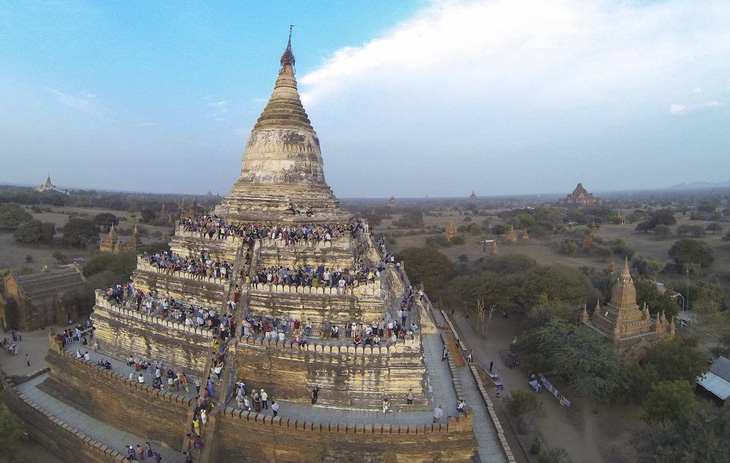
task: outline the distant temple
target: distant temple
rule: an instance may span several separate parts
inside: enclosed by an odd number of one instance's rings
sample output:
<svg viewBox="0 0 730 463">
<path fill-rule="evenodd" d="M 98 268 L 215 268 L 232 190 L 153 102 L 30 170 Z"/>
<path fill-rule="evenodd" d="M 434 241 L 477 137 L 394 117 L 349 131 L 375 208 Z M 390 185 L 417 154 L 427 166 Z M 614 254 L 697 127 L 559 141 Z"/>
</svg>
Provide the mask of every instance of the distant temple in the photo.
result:
<svg viewBox="0 0 730 463">
<path fill-rule="evenodd" d="M 181 201 L 179 208 L 179 218 L 188 217 L 196 217 L 204 212 L 203 208 L 198 206 L 194 198 L 189 207 L 186 206 L 184 197 Z"/>
<path fill-rule="evenodd" d="M 43 192 L 52 191 L 68 195 L 71 194 L 66 190 L 62 190 L 58 188 L 51 182 L 50 175 L 48 175 L 45 182 L 34 190 L 38 192 Z"/>
<path fill-rule="evenodd" d="M 393 195 L 390 199 L 389 202 L 389 206 L 396 206 L 397 204 L 397 202 Z"/>
<path fill-rule="evenodd" d="M 574 191 L 565 198 L 560 200 L 560 204 L 571 205 L 587 205 L 599 203 L 601 202 L 601 199 L 588 192 L 583 186 L 582 183 L 578 183 Z"/>
<path fill-rule="evenodd" d="M 119 238 L 114 225 L 110 228 L 108 236 L 100 244 L 100 251 L 109 253 L 118 254 L 129 252 L 134 252 L 142 246 L 136 223 L 129 243 L 123 243 L 120 237 Z"/>
<path fill-rule="evenodd" d="M 503 237 L 503 241 L 506 243 L 514 243 L 518 242 L 518 238 L 513 226 L 511 224 L 510 227 L 508 231 Z"/>
<path fill-rule="evenodd" d="M 77 321 L 81 310 L 88 314 L 88 308 L 79 307 L 77 299 L 72 297 L 65 297 L 72 294 L 84 281 L 79 269 L 75 267 L 65 269 L 49 271 L 44 262 L 40 273 L 34 273 L 26 275 L 15 275 L 12 271 L 3 279 L 4 287 L 0 301 L 0 323 L 3 329 L 18 328 L 26 331 L 39 329 L 55 324 L 64 326 L 68 324 L 69 320 Z"/>
<path fill-rule="evenodd" d="M 457 236 L 457 230 L 453 221 L 454 220 L 450 221 L 446 230 L 446 239 L 449 240 L 454 237 Z"/>
<path fill-rule="evenodd" d="M 674 317 L 669 323 L 663 312 L 652 319 L 647 304 L 640 308 L 637 303 L 635 286 L 629 270 L 628 259 L 626 259 L 624 269 L 613 288 L 610 302 L 603 308 L 598 301 L 591 318 L 584 305 L 581 319 L 584 324 L 594 329 L 605 336 L 610 338 L 621 354 L 635 358 L 641 357 L 652 343 L 664 337 L 673 337 L 675 333 Z"/>
<path fill-rule="evenodd" d="M 472 190 L 472 192 L 468 199 L 469 202 L 474 202 L 478 201 L 478 197 L 475 194 L 474 190 Z"/>
</svg>

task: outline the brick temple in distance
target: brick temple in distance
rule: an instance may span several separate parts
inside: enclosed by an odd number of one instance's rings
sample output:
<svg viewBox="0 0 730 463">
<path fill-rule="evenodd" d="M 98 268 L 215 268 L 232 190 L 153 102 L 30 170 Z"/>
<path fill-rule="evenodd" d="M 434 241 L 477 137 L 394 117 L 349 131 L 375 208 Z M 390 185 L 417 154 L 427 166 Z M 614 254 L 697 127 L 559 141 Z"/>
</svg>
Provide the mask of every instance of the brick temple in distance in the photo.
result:
<svg viewBox="0 0 730 463">
<path fill-rule="evenodd" d="M 207 214 L 236 233 L 197 229 L 193 218 L 178 221 L 168 256 L 139 255 L 130 286 L 160 304 L 148 307 L 128 295 L 131 289 L 98 289 L 92 319 L 95 328 L 94 345 L 65 347 L 49 335 L 51 346 L 47 359 L 51 370 L 17 387 L 20 401 L 12 406 L 34 427 L 41 429 L 48 420 L 69 425 L 42 444 L 77 461 L 124 461 L 128 446 L 148 442 L 161 452 L 164 462 L 183 462 L 182 452 L 190 451 L 194 462 L 431 462 L 474 461 L 505 462 L 514 460 L 498 423 L 455 410 L 466 389 L 479 390 L 467 385 L 469 366 L 457 371 L 453 361 L 441 361 L 442 350 L 453 345 L 453 336 L 444 341 L 444 320 L 424 297 L 412 292 L 403 264 L 396 264 L 381 243 L 374 243 L 366 223 L 344 211 L 325 180 L 319 140 L 302 105 L 297 88 L 290 36 L 272 94 L 247 140 L 240 176 L 219 206 Z M 163 379 L 167 370 L 185 374 L 190 389 L 153 388 L 135 364 L 141 359 L 161 363 Z M 226 320 L 232 332 L 222 340 L 215 327 L 179 321 L 167 307 L 172 301 Z M 199 429 L 201 447 L 193 446 L 197 406 L 195 380 L 202 384 L 202 396 L 210 377 L 212 409 Z M 247 233 L 251 226 L 276 230 L 336 230 L 324 240 L 292 240 L 292 236 L 275 232 L 262 236 Z M 347 284 L 329 285 L 319 280 L 321 268 L 358 272 Z M 248 411 L 238 396 L 242 383 L 247 397 L 267 391 L 269 408 Z M 173 256 L 188 256 L 188 270 L 160 264 Z M 372 326 L 378 342 L 369 334 L 355 335 L 356 326 Z M 316 276 L 305 285 L 293 276 L 294 270 Z M 188 271 L 203 260 L 216 264 L 196 274 Z M 399 336 L 390 335 L 389 323 L 402 323 Z M 434 420 L 434 407 L 443 407 L 443 418 Z M 93 364 L 101 359 L 111 362 L 110 369 Z M 489 444 L 474 435 L 478 426 L 480 435 L 489 434 Z M 413 293 L 407 316 L 400 310 Z M 280 408 L 276 417 L 270 409 L 274 400 Z M 286 276 L 271 279 L 272 270 Z M 87 350 L 92 361 L 82 358 Z"/>
<path fill-rule="evenodd" d="M 630 273 L 627 258 L 622 272 L 613 287 L 610 301 L 602 307 L 599 300 L 590 318 L 585 305 L 581 318 L 582 323 L 594 329 L 611 340 L 619 353 L 627 357 L 642 358 L 651 344 L 665 337 L 674 337 L 676 332 L 674 318 L 668 322 L 664 313 L 657 313 L 653 319 L 646 304 L 640 308 L 637 304 L 636 289 Z"/>
</svg>

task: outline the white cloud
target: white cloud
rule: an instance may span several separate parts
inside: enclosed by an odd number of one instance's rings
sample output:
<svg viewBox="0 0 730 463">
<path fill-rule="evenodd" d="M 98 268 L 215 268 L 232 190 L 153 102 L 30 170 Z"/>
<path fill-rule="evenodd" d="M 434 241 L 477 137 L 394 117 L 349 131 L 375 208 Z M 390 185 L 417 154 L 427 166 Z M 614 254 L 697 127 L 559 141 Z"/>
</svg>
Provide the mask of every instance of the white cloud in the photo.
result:
<svg viewBox="0 0 730 463">
<path fill-rule="evenodd" d="M 659 127 L 669 103 L 671 114 L 680 115 L 696 110 L 702 102 L 723 101 L 730 71 L 730 3 L 725 0 L 665 0 L 658 2 L 599 0 L 434 0 L 411 18 L 365 43 L 342 48 L 299 79 L 303 102 L 322 139 L 324 155 L 337 153 L 325 161 L 336 191 L 338 178 L 348 178 L 341 188 L 364 192 L 375 184 L 406 183 L 395 175 L 389 179 L 375 166 L 389 165 L 389 173 L 407 170 L 415 185 L 409 194 L 451 194 L 462 184 L 471 188 L 482 184 L 492 193 L 507 191 L 560 191 L 580 181 L 587 182 L 592 168 L 586 164 L 587 158 L 618 166 L 635 160 L 637 151 L 648 156 L 665 148 L 652 140 L 645 141 L 639 133 Z M 353 160 L 366 159 L 370 162 L 357 164 L 363 179 L 350 177 Z M 592 182 L 595 188 L 614 188 L 618 185 L 598 183 L 611 176 L 603 175 Z M 692 94 L 689 83 L 702 83 L 702 93 Z M 675 143 L 678 154 L 683 141 Z"/>
<path fill-rule="evenodd" d="M 652 98 L 662 89 L 681 88 L 684 76 L 708 72 L 730 54 L 730 3 L 719 1 L 686 2 L 678 0 L 645 4 L 609 1 L 555 0 L 468 0 L 462 1 L 436 1 L 413 18 L 398 25 L 389 32 L 360 46 L 341 48 L 319 67 L 300 78 L 304 91 L 302 97 L 306 105 L 336 104 L 343 94 L 369 92 L 379 87 L 411 99 L 416 92 L 443 93 L 456 100 L 494 99 L 507 90 L 516 101 L 529 96 L 533 106 L 560 108 L 610 100 L 620 104 L 619 99 L 637 105 L 627 92 L 648 92 L 640 99 Z"/>
<path fill-rule="evenodd" d="M 67 94 L 53 88 L 47 88 L 47 90 L 54 94 L 60 102 L 66 106 L 83 112 L 99 118 L 103 117 L 105 109 L 99 106 L 95 100 L 97 95 L 90 93 L 84 93 L 83 96 L 75 96 Z"/>
<path fill-rule="evenodd" d="M 674 103 L 676 104 L 671 104 L 669 108 L 669 113 L 673 115 L 682 115 L 686 114 L 687 110 L 686 106 L 682 104 L 678 104 Z"/>
<path fill-rule="evenodd" d="M 715 100 L 712 100 L 700 103 L 691 105 L 681 104 L 671 104 L 669 108 L 669 113 L 672 115 L 684 115 L 690 112 L 702 109 L 714 108 L 718 107 L 722 105 L 719 101 Z"/>
<path fill-rule="evenodd" d="M 212 108 L 212 112 L 208 116 L 209 118 L 213 118 L 219 121 L 223 121 L 226 120 L 225 115 L 229 112 L 230 108 L 230 101 L 213 101 L 206 103 L 208 107 Z M 206 97 L 205 100 L 209 100 L 211 98 Z"/>
</svg>

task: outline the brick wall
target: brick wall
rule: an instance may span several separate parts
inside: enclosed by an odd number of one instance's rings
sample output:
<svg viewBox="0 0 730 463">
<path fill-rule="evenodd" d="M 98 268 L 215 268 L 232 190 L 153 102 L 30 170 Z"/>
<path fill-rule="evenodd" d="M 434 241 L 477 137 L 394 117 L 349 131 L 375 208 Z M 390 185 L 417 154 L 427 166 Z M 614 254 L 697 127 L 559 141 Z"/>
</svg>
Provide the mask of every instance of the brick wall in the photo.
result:
<svg viewBox="0 0 730 463">
<path fill-rule="evenodd" d="M 97 303 L 91 317 L 96 328 L 94 340 L 98 342 L 101 349 L 119 358 L 125 359 L 131 354 L 135 359 L 144 356 L 149 360 L 161 359 L 166 364 L 197 377 L 204 376 L 205 363 L 212 345 L 212 333 L 207 329 L 187 326 L 173 321 L 166 321 L 156 317 L 149 317 L 134 311 L 117 308 L 105 300 L 97 299 Z"/>
<path fill-rule="evenodd" d="M 51 370 L 48 378 L 37 387 L 87 414 L 112 426 L 147 439 L 162 442 L 173 449 L 182 450 L 183 438 L 189 427 L 187 416 L 192 404 L 192 399 L 169 392 L 163 393 L 153 390 L 150 385 L 140 385 L 133 381 L 123 378 L 113 371 L 101 368 L 64 352 L 49 350 L 46 360 Z"/>
<path fill-rule="evenodd" d="M 404 401 L 409 388 L 414 390 L 417 405 L 427 403 L 423 393 L 425 369 L 422 359 L 420 339 L 416 338 L 390 347 L 356 348 L 352 345 L 338 346 L 311 344 L 301 349 L 288 343 L 269 342 L 261 338 L 244 338 L 238 345 L 236 350 L 237 376 L 249 386 L 257 389 L 264 388 L 275 398 L 304 402 L 309 402 L 311 388 L 315 383 L 320 387 L 319 404 L 376 409 L 381 407 L 383 397 L 388 397 L 395 408 Z"/>
<path fill-rule="evenodd" d="M 310 461 L 389 462 L 406 461 L 410 463 L 471 461 L 477 445 L 473 435 L 471 418 L 454 419 L 450 418 L 447 424 L 438 425 L 370 425 L 339 423 L 320 424 L 238 411 L 228 408 L 216 417 L 220 422 L 217 444 L 217 461 L 225 461 L 230 463 L 272 461 L 279 463 Z"/>
<path fill-rule="evenodd" d="M 6 385 L 5 399 L 9 408 L 13 412 L 27 424 L 26 428 L 35 441 L 57 456 L 68 456 L 67 461 L 79 461 L 91 463 L 118 463 L 124 461 L 124 456 L 115 450 L 90 438 L 46 411 L 29 399 Z"/>
</svg>

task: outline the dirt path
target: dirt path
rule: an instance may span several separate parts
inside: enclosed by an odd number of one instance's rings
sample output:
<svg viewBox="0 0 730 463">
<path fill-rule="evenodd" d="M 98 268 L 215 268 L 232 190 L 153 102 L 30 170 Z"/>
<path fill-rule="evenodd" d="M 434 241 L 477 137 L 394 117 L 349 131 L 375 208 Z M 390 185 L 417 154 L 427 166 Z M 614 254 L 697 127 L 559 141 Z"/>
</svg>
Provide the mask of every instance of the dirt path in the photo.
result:
<svg viewBox="0 0 730 463">
<path fill-rule="evenodd" d="M 575 409 L 570 411 L 560 405 L 556 398 L 548 393 L 542 393 L 537 396 L 545 408 L 546 417 L 538 421 L 538 426 L 548 447 L 563 447 L 570 453 L 574 463 L 593 463 L 606 461 L 601 455 L 599 445 L 601 439 L 591 413 L 592 408 L 584 403 L 585 399 L 574 399 L 569 397 L 576 405 Z M 468 344 L 473 347 L 475 357 L 488 366 L 490 361 L 494 361 L 494 371 L 499 374 L 504 384 L 506 392 L 517 389 L 530 390 L 527 374 L 520 367 L 509 369 L 499 360 L 498 352 L 509 348 L 509 343 L 523 330 L 509 319 L 493 318 L 489 330 L 488 339 L 482 339 L 476 335 L 472 329 L 472 320 L 463 318 L 458 312 L 454 317 L 462 335 Z M 524 448 L 528 450 L 532 440 L 531 436 L 519 436 Z"/>
</svg>

